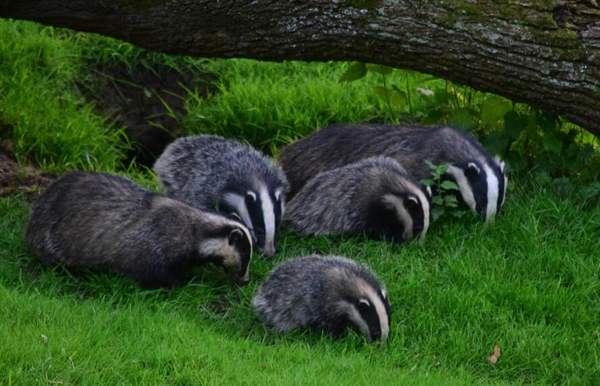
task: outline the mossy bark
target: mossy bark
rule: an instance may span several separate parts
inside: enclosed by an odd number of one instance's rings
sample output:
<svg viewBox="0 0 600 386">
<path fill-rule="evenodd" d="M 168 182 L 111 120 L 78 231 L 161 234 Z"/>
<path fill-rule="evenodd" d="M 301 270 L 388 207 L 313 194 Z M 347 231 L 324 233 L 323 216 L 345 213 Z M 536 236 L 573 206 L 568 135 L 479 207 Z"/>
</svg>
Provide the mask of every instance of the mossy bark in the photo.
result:
<svg viewBox="0 0 600 386">
<path fill-rule="evenodd" d="M 356 60 L 425 72 L 559 113 L 600 137 L 600 8 L 595 0 L 371 0 L 367 1 L 315 0 L 311 1 L 157 0 L 0 0 L 0 17 L 19 18 L 111 36 L 148 48 L 169 53 L 208 57 L 244 57 L 275 61 L 288 60 Z"/>
</svg>

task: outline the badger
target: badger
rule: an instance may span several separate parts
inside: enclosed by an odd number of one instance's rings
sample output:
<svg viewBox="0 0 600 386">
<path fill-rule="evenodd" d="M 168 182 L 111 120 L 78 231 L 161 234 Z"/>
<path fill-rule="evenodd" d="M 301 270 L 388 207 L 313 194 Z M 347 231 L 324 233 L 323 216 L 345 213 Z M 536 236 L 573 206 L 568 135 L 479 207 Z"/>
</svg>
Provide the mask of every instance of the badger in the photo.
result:
<svg viewBox="0 0 600 386">
<path fill-rule="evenodd" d="M 165 196 L 145 190 L 123 177 L 102 173 L 71 172 L 53 183 L 39 198 L 33 207 L 26 233 L 26 240 L 32 252 L 47 262 L 64 264 L 68 268 L 95 271 L 112 271 L 133 278 L 146 287 L 170 287 L 187 278 L 193 268 L 203 263 L 210 262 L 222 267 L 237 281 L 244 283 L 249 280 L 249 267 L 252 251 L 251 237 L 247 228 L 241 223 L 218 214 L 202 211 Z"/>
<path fill-rule="evenodd" d="M 498 157 L 492 158 L 475 139 L 463 131 L 446 126 L 432 128 L 399 126 L 379 124 L 358 125 L 350 124 L 335 124 L 327 127 L 289 145 L 280 152 L 279 160 L 292 188 L 287 199 L 292 198 L 310 179 L 322 172 L 350 164 L 371 156 L 382 155 L 394 158 L 418 181 L 431 178 L 431 171 L 425 161 L 428 160 L 437 165 L 447 163 L 451 164 L 444 177 L 455 182 L 459 189 L 458 199 L 478 215 L 483 222 L 494 218 L 504 204 L 507 182 L 504 163 Z"/>
<path fill-rule="evenodd" d="M 284 211 L 284 199 L 288 189 L 288 182 L 282 170 L 271 160 L 256 150 L 237 141 L 211 135 L 201 135 L 180 138 L 169 145 L 154 166 L 154 171 L 164 186 L 168 196 L 185 202 L 200 209 L 216 208 L 219 212 L 235 213 L 250 230 L 253 239 L 266 257 L 275 254 L 275 242 L 276 232 Z"/>
<path fill-rule="evenodd" d="M 308 181 L 288 204 L 283 224 L 292 228 L 298 233 L 308 235 L 353 233 L 366 235 L 371 238 L 393 240 L 399 242 L 407 241 L 420 234 L 423 241 L 429 225 L 431 190 L 415 180 L 391 157 L 371 157 L 349 165 L 323 172 Z"/>
<path fill-rule="evenodd" d="M 260 321 L 268 327 L 282 333 L 297 328 L 307 328 L 328 333 L 339 338 L 349 327 L 364 335 L 370 341 L 379 339 L 385 343 L 389 334 L 391 311 L 387 292 L 383 286 L 369 269 L 343 257 L 311 255 L 306 257 L 291 259 L 278 266 L 262 284 L 253 300 L 253 308 Z"/>
</svg>

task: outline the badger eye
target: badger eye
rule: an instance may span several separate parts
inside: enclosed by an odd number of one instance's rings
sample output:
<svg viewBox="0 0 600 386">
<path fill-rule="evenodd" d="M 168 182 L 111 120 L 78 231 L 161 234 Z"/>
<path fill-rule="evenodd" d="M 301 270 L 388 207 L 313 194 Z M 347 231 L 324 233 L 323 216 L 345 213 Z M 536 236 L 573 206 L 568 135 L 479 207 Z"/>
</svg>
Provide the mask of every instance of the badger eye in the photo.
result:
<svg viewBox="0 0 600 386">
<path fill-rule="evenodd" d="M 369 310 L 370 306 L 370 304 L 368 300 L 364 299 L 360 299 L 357 304 L 357 307 L 360 313 L 365 313 Z"/>
<path fill-rule="evenodd" d="M 246 195 L 246 200 L 250 202 L 256 202 L 256 194 L 254 192 L 250 191 L 248 191 Z"/>
<path fill-rule="evenodd" d="M 409 196 L 405 201 L 405 205 L 410 208 L 417 208 L 419 207 L 419 203 L 417 198 L 413 196 Z"/>
</svg>

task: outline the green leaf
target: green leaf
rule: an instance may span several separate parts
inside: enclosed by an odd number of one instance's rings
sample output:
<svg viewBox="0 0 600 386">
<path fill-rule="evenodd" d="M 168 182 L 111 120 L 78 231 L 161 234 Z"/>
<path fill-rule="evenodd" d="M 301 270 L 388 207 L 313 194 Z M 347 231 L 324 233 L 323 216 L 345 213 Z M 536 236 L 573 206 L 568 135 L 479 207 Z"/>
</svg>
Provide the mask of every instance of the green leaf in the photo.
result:
<svg viewBox="0 0 600 386">
<path fill-rule="evenodd" d="M 443 203 L 443 199 L 442 197 L 438 195 L 438 196 L 433 197 L 433 199 L 432 200 L 434 204 L 438 205 L 442 205 Z"/>
<path fill-rule="evenodd" d="M 429 125 L 436 124 L 443 120 L 444 116 L 442 111 L 440 110 L 442 109 L 434 109 L 430 111 L 429 111 L 425 117 L 421 120 L 421 123 L 425 125 Z"/>
<path fill-rule="evenodd" d="M 456 203 L 458 202 L 456 196 L 452 195 L 448 195 L 444 196 L 444 201 L 447 203 Z"/>
<path fill-rule="evenodd" d="M 468 212 L 455 210 L 451 213 L 454 217 L 459 218 L 461 218 Z"/>
<path fill-rule="evenodd" d="M 366 67 L 367 70 L 371 72 L 377 73 L 383 75 L 390 75 L 394 72 L 394 68 L 382 65 L 368 64 Z"/>
<path fill-rule="evenodd" d="M 453 182 L 448 180 L 442 182 L 441 187 L 446 190 L 459 190 L 458 186 Z"/>
<path fill-rule="evenodd" d="M 393 85 L 392 88 L 392 95 L 391 99 L 393 103 L 399 106 L 403 105 L 407 102 L 408 98 L 406 92 L 400 90 L 397 86 Z"/>
<path fill-rule="evenodd" d="M 428 186 L 433 186 L 435 183 L 435 181 L 431 179 L 426 179 L 421 181 L 422 184 Z"/>
<path fill-rule="evenodd" d="M 441 175 L 445 173 L 451 165 L 450 163 L 446 163 L 436 166 L 437 173 L 438 171 L 440 175 Z"/>
<path fill-rule="evenodd" d="M 484 141 L 484 146 L 490 153 L 494 154 L 498 154 L 503 152 L 507 148 L 509 140 L 508 136 L 504 132 L 500 131 L 494 131 L 490 133 Z"/>
<path fill-rule="evenodd" d="M 425 162 L 430 169 L 435 171 L 437 169 L 437 165 L 434 164 L 430 161 L 426 159 L 424 162 Z"/>
<path fill-rule="evenodd" d="M 507 155 L 506 160 L 507 163 L 509 167 L 510 171 L 518 172 L 524 170 L 527 166 L 528 163 L 526 158 L 522 155 L 516 151 L 512 151 Z M 511 186 L 511 184 L 508 185 Z"/>
<path fill-rule="evenodd" d="M 555 131 L 557 128 L 557 124 L 559 123 L 559 119 L 557 115 L 548 113 L 543 113 L 537 117 L 537 120 L 539 125 L 545 133 Z"/>
<path fill-rule="evenodd" d="M 438 220 L 445 212 L 444 208 L 439 206 L 437 207 L 432 208 L 431 213 L 433 220 L 434 221 Z"/>
<path fill-rule="evenodd" d="M 483 124 L 488 125 L 494 125 L 498 123 L 512 108 L 511 103 L 507 100 L 501 97 L 491 97 L 486 99 L 483 103 L 481 110 L 481 120 Z"/>
<path fill-rule="evenodd" d="M 457 127 L 467 130 L 469 130 L 475 127 L 475 121 L 476 119 L 474 115 L 472 110 L 468 108 L 461 108 L 453 111 L 450 118 L 450 124 Z"/>
<path fill-rule="evenodd" d="M 397 91 L 393 89 L 387 89 L 382 86 L 374 86 L 373 88 L 376 93 L 385 101 L 389 100 L 393 104 L 399 106 L 403 106 L 407 100 L 406 94 L 399 90 Z"/>
<path fill-rule="evenodd" d="M 557 154 L 561 152 L 562 148 L 562 143 L 559 137 L 555 131 L 546 131 L 543 136 L 542 141 L 543 144 L 545 148 L 552 152 L 557 153 Z"/>
<path fill-rule="evenodd" d="M 522 130 L 526 129 L 528 122 L 528 117 L 525 115 L 517 113 L 513 111 L 509 111 L 504 117 L 504 130 L 508 137 L 514 140 L 518 138 Z"/>
<path fill-rule="evenodd" d="M 350 82 L 355 81 L 364 77 L 367 73 L 366 65 L 363 63 L 355 62 L 345 71 L 340 78 L 338 82 Z"/>
<path fill-rule="evenodd" d="M 578 157 L 581 162 L 586 163 L 591 159 L 594 153 L 594 147 L 590 144 L 586 144 L 581 148 L 579 152 Z"/>
<path fill-rule="evenodd" d="M 373 90 L 383 99 L 386 100 L 387 98 L 387 90 L 385 87 L 381 86 L 373 86 Z"/>
</svg>

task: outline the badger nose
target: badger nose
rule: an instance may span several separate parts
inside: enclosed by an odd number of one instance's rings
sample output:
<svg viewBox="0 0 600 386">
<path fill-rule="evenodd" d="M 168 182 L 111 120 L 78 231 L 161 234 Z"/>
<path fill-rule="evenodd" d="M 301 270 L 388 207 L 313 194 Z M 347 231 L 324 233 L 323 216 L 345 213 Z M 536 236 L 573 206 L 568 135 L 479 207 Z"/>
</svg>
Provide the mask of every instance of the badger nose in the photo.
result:
<svg viewBox="0 0 600 386">
<path fill-rule="evenodd" d="M 274 247 L 272 246 L 267 246 L 262 252 L 265 257 L 270 257 L 274 255 L 276 251 Z"/>
<path fill-rule="evenodd" d="M 264 249 L 263 247 L 261 251 L 262 253 L 265 257 L 270 257 L 274 255 L 276 251 L 274 244 L 274 242 L 269 242 L 271 243 L 265 243 Z"/>
<path fill-rule="evenodd" d="M 238 277 L 236 281 L 238 285 L 244 285 L 248 284 L 249 280 L 249 275 L 247 272 L 244 276 L 240 277 Z"/>
</svg>

